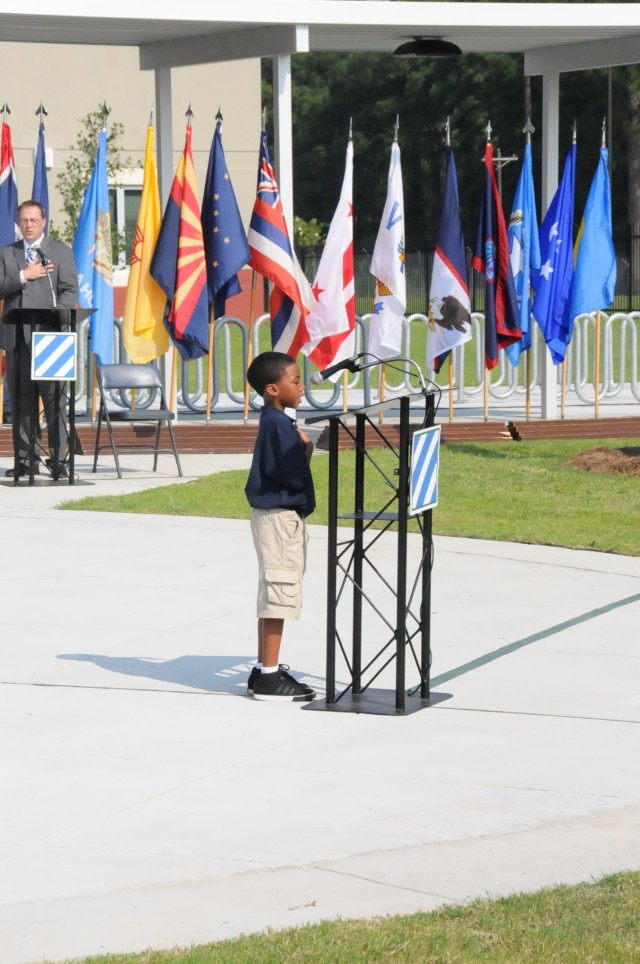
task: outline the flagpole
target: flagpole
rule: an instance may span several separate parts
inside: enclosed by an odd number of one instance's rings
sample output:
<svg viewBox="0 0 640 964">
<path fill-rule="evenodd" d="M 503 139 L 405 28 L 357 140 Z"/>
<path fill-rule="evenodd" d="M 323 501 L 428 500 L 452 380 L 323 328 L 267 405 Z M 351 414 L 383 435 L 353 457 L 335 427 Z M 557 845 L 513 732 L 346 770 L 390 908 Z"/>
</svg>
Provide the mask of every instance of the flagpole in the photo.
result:
<svg viewBox="0 0 640 964">
<path fill-rule="evenodd" d="M 594 413 L 595 417 L 599 418 L 599 400 L 600 356 L 601 315 L 601 311 L 599 308 L 596 312 L 595 337 L 595 351 L 594 366 L 595 370 L 594 375 L 595 400 Z"/>
<path fill-rule="evenodd" d="M 214 335 L 215 321 L 213 304 L 210 305 L 209 329 L 208 358 L 207 389 L 206 414 L 206 424 L 209 424 L 211 420 L 211 404 L 213 385 L 213 363 L 214 341 Z"/>
<path fill-rule="evenodd" d="M 348 411 L 348 375 L 346 370 L 344 370 L 342 376 L 342 387 L 343 403 L 342 408 L 344 414 Z"/>
<path fill-rule="evenodd" d="M 562 362 L 561 373 L 561 419 L 564 419 L 565 415 L 566 399 L 567 364 L 566 355 Z"/>
<path fill-rule="evenodd" d="M 487 366 L 486 346 L 487 338 L 487 316 L 486 293 L 486 274 L 485 276 L 485 312 L 484 335 L 484 368 L 483 391 L 483 410 L 484 422 L 488 421 L 489 393 L 489 370 Z M 486 143 L 491 144 L 491 137 L 492 129 L 490 119 L 487 124 L 486 133 Z"/>
<path fill-rule="evenodd" d="M 530 347 L 526 350 L 525 357 L 525 417 L 527 421 L 530 419 L 531 403 L 531 361 L 532 337 L 530 329 L 529 334 Z M 523 129 L 525 136 L 525 143 L 531 146 L 531 136 L 535 129 L 532 124 L 530 116 L 528 116 L 527 121 Z M 523 290 L 521 295 L 523 299 L 526 296 L 529 306 L 529 328 L 531 329 L 531 303 L 529 290 L 525 291 Z"/>
<path fill-rule="evenodd" d="M 169 407 L 171 411 L 176 412 L 177 408 L 176 396 L 177 394 L 177 378 L 178 356 L 177 348 L 173 345 L 171 376 L 170 384 Z"/>
<path fill-rule="evenodd" d="M 4 424 L 4 376 L 3 372 L 4 350 L 0 348 L 0 425 Z"/>
<path fill-rule="evenodd" d="M 449 355 L 449 367 L 448 371 L 449 393 L 449 422 L 452 422 L 454 417 L 453 404 L 454 381 L 453 370 L 453 348 Z"/>
<path fill-rule="evenodd" d="M 247 361 L 247 370 L 253 359 L 253 340 L 254 318 L 255 302 L 256 280 L 256 270 L 252 268 L 252 275 L 250 301 L 248 332 Z M 250 392 L 250 387 L 245 373 L 245 383 L 243 423 L 246 427 L 248 423 L 248 416 Z"/>
</svg>

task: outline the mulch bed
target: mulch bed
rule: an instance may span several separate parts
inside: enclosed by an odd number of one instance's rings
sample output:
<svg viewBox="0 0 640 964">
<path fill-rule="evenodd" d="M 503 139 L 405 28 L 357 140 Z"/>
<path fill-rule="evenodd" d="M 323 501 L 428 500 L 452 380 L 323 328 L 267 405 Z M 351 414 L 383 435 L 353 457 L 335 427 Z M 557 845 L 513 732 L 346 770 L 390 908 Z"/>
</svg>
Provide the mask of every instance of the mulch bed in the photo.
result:
<svg viewBox="0 0 640 964">
<path fill-rule="evenodd" d="M 565 462 L 566 466 L 586 471 L 619 474 L 640 475 L 640 447 L 633 447 L 611 448 L 599 447 L 574 455 Z"/>
</svg>

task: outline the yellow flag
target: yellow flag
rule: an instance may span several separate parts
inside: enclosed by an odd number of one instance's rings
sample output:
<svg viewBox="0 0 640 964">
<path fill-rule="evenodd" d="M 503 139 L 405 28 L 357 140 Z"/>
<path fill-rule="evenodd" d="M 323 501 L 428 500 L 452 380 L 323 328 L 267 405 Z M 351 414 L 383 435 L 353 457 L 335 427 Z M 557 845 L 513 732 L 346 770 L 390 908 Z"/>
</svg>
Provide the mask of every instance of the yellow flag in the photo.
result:
<svg viewBox="0 0 640 964">
<path fill-rule="evenodd" d="M 165 353 L 169 347 L 169 336 L 163 324 L 163 318 L 166 301 L 164 293 L 152 277 L 149 270 L 161 222 L 161 212 L 156 169 L 153 154 L 153 126 L 148 126 L 142 194 L 131 255 L 129 275 L 123 317 L 122 334 L 125 348 L 133 363 L 146 363 Z"/>
</svg>

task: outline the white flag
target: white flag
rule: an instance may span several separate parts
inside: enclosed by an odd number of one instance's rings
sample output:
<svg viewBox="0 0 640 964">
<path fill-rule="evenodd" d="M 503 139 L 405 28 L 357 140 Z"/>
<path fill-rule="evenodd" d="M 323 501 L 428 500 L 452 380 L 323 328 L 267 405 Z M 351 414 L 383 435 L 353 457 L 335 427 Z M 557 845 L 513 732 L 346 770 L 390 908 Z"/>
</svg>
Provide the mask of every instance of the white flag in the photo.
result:
<svg viewBox="0 0 640 964">
<path fill-rule="evenodd" d="M 310 341 L 301 350 L 322 370 L 335 362 L 337 349 L 344 346 L 347 334 L 355 328 L 355 292 L 353 258 L 353 209 L 352 204 L 353 144 L 349 141 L 346 154 L 346 163 L 340 199 L 331 223 L 313 286 L 316 303 L 305 320 Z M 344 335 L 340 339 L 333 336 Z"/>
<path fill-rule="evenodd" d="M 399 145 L 395 141 L 392 145 L 387 197 L 369 271 L 376 277 L 376 291 L 369 329 L 369 351 L 381 358 L 391 358 L 400 354 L 402 345 L 402 321 L 406 307 L 404 208 L 400 153 Z"/>
</svg>

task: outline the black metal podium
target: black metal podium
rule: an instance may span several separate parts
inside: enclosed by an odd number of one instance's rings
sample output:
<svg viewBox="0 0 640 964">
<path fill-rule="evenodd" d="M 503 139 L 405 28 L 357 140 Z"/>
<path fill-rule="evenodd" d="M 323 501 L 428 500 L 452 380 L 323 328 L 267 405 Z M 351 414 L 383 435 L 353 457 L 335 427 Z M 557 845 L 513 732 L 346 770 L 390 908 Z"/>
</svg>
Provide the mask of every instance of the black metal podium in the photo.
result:
<svg viewBox="0 0 640 964">
<path fill-rule="evenodd" d="M 54 448 L 52 478 L 35 482 L 35 458 L 36 426 L 39 416 L 37 379 L 32 381 L 30 430 L 28 460 L 29 468 L 28 485 L 65 483 L 71 485 L 75 483 L 74 461 L 75 421 L 75 391 L 69 392 L 68 424 L 69 448 L 68 479 L 61 478 L 60 473 L 62 463 L 58 462 L 59 420 L 61 414 L 63 385 L 69 379 L 61 378 L 55 380 L 54 406 L 56 415 L 54 429 L 56 441 Z M 19 327 L 32 326 L 32 332 L 59 332 L 63 331 L 75 332 L 78 323 L 94 313 L 95 309 L 70 308 L 63 306 L 49 309 L 15 308 L 2 317 L 1 324 Z M 16 330 L 15 362 L 13 366 L 14 376 L 11 393 L 14 458 L 14 478 L 10 484 L 20 485 L 19 432 L 20 428 L 21 382 L 19 352 L 29 350 L 23 339 L 19 342 Z"/>
<path fill-rule="evenodd" d="M 430 631 L 432 544 L 432 509 L 415 516 L 421 537 L 418 555 L 412 550 L 413 563 L 408 562 L 408 534 L 411 443 L 410 410 L 413 403 L 424 407 L 420 429 L 434 426 L 434 394 L 425 390 L 345 413 L 329 416 L 329 466 L 326 703 L 309 705 L 330 710 L 388 715 L 411 713 L 443 698 L 430 695 L 431 640 Z M 340 455 L 346 444 L 351 450 L 355 444 L 355 468 L 353 480 L 341 477 Z M 395 689 L 374 689 L 372 685 L 395 660 Z M 421 681 L 410 694 L 405 691 L 406 657 L 412 659 Z M 386 533 L 394 546 L 395 566 L 385 573 L 382 561 L 389 559 L 388 543 L 380 556 L 381 540 Z M 399 420 L 382 424 L 381 414 L 399 406 Z M 337 657 L 341 657 L 340 675 L 350 681 L 340 689 L 336 681 Z M 382 464 L 381 451 L 392 453 L 392 470 Z M 353 520 L 353 530 L 337 525 L 340 520 Z M 383 495 L 368 494 L 382 481 Z M 305 420 L 307 424 L 328 418 L 324 416 Z M 339 505 L 348 502 L 349 512 Z M 363 647 L 363 635 L 366 639 L 366 654 Z M 372 446 L 372 433 L 377 444 Z"/>
</svg>

